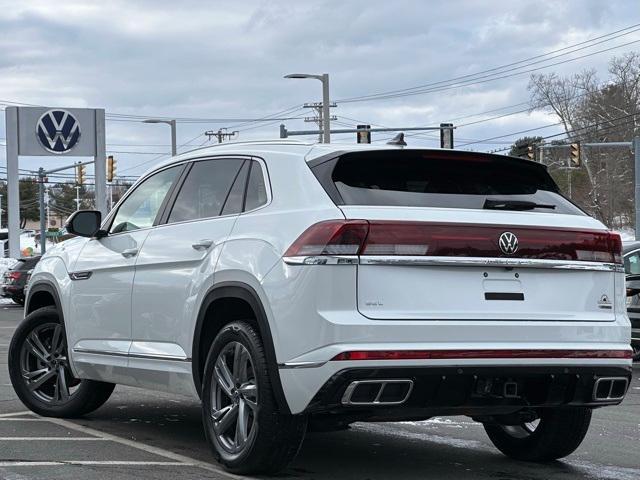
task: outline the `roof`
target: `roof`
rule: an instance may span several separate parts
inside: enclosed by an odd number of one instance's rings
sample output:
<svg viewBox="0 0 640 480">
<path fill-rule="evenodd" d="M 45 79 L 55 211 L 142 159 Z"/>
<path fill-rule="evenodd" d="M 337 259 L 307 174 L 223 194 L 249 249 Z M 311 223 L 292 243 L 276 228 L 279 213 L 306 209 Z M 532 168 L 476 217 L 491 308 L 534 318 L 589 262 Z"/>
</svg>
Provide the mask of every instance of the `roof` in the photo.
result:
<svg viewBox="0 0 640 480">
<path fill-rule="evenodd" d="M 402 146 L 383 144 L 365 144 L 339 143 L 323 144 L 307 141 L 284 139 L 276 139 L 274 140 L 261 140 L 223 143 L 194 149 L 160 162 L 148 170 L 145 174 L 164 166 L 201 156 L 225 154 L 236 154 L 259 155 L 264 152 L 280 152 L 285 151 L 298 153 L 306 158 L 306 162 L 322 157 L 328 157 L 349 152 L 391 150 L 413 150 L 443 152 L 441 148 L 421 148 L 409 146 Z M 462 155 L 467 155 L 497 157 L 504 159 L 510 159 L 527 164 L 535 165 L 541 168 L 547 168 L 538 162 L 516 157 L 453 149 L 446 152 L 456 152 Z"/>
</svg>

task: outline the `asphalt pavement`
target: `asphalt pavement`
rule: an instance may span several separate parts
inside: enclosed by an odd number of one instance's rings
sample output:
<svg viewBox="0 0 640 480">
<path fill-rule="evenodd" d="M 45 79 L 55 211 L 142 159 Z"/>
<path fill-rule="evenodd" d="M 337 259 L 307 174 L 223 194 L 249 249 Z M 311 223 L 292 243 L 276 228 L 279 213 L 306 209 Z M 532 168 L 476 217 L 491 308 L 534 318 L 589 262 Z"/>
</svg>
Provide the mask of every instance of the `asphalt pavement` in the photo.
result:
<svg viewBox="0 0 640 480">
<path fill-rule="evenodd" d="M 0 304 L 0 479 L 14 480 L 95 479 L 217 479 L 240 478 L 225 473 L 213 459 L 204 438 L 199 402 L 188 398 L 119 386 L 106 404 L 94 413 L 73 421 L 39 417 L 26 411 L 13 392 L 7 373 L 7 349 L 13 330 L 22 317 L 21 308 Z M 491 445 L 481 425 L 465 417 L 435 418 L 428 421 L 378 424 L 355 424 L 348 431 L 308 434 L 296 461 L 279 478 L 328 480 L 447 479 L 597 479 L 640 480 L 640 365 L 635 368 L 632 386 L 623 405 L 596 410 L 586 439 L 577 452 L 563 460 L 547 464 L 530 464 L 506 459 Z"/>
</svg>

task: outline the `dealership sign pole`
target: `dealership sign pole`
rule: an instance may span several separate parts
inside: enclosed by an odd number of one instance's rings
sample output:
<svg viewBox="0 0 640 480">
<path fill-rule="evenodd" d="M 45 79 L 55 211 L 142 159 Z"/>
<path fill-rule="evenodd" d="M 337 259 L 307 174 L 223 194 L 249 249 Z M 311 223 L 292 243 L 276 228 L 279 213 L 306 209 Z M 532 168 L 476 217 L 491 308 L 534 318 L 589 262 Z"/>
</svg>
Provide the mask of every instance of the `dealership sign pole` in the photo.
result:
<svg viewBox="0 0 640 480">
<path fill-rule="evenodd" d="M 96 209 L 107 215 L 106 190 L 106 156 L 105 133 L 105 109 L 28 107 L 7 107 L 5 111 L 6 119 L 7 194 L 9 245 L 9 257 L 19 258 L 20 254 L 19 171 L 19 156 L 70 156 L 93 157 L 95 164 L 95 193 Z M 46 238 L 41 238 L 41 243 L 46 242 Z"/>
</svg>

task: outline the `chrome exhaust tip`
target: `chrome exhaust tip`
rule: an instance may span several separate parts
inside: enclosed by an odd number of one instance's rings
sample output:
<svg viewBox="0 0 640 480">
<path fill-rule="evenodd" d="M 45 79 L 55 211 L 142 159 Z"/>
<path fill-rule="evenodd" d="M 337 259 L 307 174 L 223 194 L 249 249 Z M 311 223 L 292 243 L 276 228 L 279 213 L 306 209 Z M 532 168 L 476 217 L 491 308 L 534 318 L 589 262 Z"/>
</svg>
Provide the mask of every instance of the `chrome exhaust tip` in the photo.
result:
<svg viewBox="0 0 640 480">
<path fill-rule="evenodd" d="M 623 399 L 629 385 L 629 380 L 625 377 L 603 377 L 596 379 L 593 390 L 592 399 L 597 402 L 601 402 L 618 401 Z"/>
<path fill-rule="evenodd" d="M 366 380 L 354 381 L 347 386 L 343 395 L 341 402 L 344 405 L 372 406 L 377 405 L 399 405 L 404 403 L 409 397 L 413 388 L 413 380 L 407 379 L 391 379 L 389 380 Z"/>
</svg>

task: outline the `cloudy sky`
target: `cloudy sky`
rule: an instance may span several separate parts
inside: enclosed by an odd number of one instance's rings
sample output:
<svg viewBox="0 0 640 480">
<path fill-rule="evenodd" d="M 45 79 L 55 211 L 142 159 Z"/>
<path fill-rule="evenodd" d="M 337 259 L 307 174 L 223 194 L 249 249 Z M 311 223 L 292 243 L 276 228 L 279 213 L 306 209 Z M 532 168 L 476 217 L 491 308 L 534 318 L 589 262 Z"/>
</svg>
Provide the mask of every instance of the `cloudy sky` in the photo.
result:
<svg viewBox="0 0 640 480">
<path fill-rule="evenodd" d="M 0 1 L 0 107 L 11 103 L 75 107 L 99 107 L 107 109 L 107 149 L 119 160 L 119 174 L 138 175 L 169 150 L 168 126 L 143 124 L 136 116 L 156 116 L 185 119 L 177 125 L 181 152 L 207 142 L 203 132 L 224 127 L 239 131 L 239 139 L 276 138 L 280 122 L 292 130 L 312 127 L 298 118 L 311 114 L 299 105 L 320 100 L 320 83 L 310 80 L 286 80 L 281 77 L 290 72 L 327 73 L 331 74 L 331 98 L 339 103 L 333 111 L 341 126 L 368 123 L 383 126 L 428 126 L 451 120 L 458 125 L 526 109 L 528 74 L 514 74 L 640 40 L 640 30 L 572 53 L 507 72 L 508 78 L 478 82 L 464 81 L 460 87 L 441 82 L 523 60 L 574 45 L 640 23 L 640 6 L 637 0 L 436 1 L 244 1 L 240 2 L 166 1 Z M 499 148 L 521 135 L 509 135 L 493 142 L 468 143 L 554 123 L 554 118 L 542 112 L 526 112 L 457 128 L 457 145 L 484 151 Z M 636 43 L 540 70 L 567 74 L 594 67 L 604 80 L 609 58 L 640 47 Z M 346 99 L 433 84 L 428 93 L 354 102 Z M 65 159 L 21 158 L 21 169 L 64 164 Z M 410 144 L 432 146 L 439 143 L 428 134 L 409 138 Z M 274 121 L 247 123 L 238 119 L 257 119 L 283 111 Z M 4 147 L 0 147 L 0 177 L 6 176 Z M 335 141 L 354 142 L 354 135 L 334 136 Z M 4 144 L 4 114 L 0 118 L 0 145 Z M 559 132 L 549 127 L 539 132 L 543 136 Z M 375 133 L 374 140 L 381 141 L 389 136 Z"/>
</svg>

